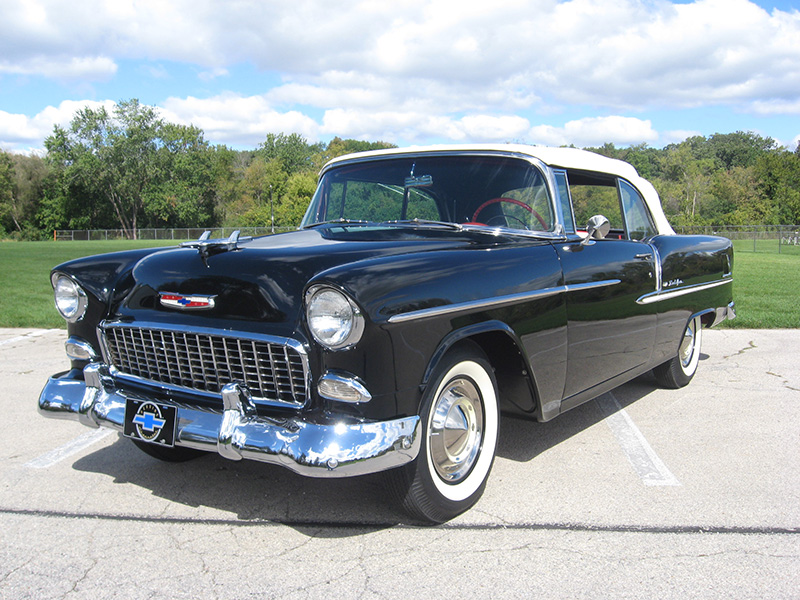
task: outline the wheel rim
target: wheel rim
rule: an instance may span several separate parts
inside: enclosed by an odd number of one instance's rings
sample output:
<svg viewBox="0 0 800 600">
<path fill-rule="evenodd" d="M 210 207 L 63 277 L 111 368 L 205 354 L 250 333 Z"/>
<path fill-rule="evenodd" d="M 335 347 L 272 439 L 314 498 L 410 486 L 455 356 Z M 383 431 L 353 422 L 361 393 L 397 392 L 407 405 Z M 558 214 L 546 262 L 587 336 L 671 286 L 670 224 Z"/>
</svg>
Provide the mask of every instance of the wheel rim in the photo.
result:
<svg viewBox="0 0 800 600">
<path fill-rule="evenodd" d="M 471 380 L 457 377 L 445 386 L 436 401 L 432 415 L 429 438 L 429 450 L 433 466 L 441 479 L 448 483 L 457 483 L 469 474 L 475 464 L 480 453 L 484 429 L 483 401 L 477 387 Z"/>
<path fill-rule="evenodd" d="M 695 321 L 693 320 L 687 327 L 684 333 L 684 336 L 679 351 L 679 358 L 684 369 L 688 369 L 692 361 L 695 349 Z"/>
</svg>

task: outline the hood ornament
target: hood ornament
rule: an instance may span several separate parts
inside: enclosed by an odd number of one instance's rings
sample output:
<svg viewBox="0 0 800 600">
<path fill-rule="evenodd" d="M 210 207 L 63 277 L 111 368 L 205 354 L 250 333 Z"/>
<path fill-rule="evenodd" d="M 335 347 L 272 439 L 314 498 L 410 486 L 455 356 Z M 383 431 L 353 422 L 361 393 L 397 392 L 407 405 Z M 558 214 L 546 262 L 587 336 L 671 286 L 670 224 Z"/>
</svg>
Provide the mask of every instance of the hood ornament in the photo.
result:
<svg viewBox="0 0 800 600">
<path fill-rule="evenodd" d="M 205 266 L 208 267 L 207 260 L 211 255 L 229 251 L 237 250 L 240 241 L 247 241 L 251 239 L 251 236 L 240 238 L 240 230 L 236 230 L 227 238 L 210 239 L 211 231 L 207 229 L 198 239 L 181 243 L 179 247 L 193 248 L 197 249 Z"/>
</svg>

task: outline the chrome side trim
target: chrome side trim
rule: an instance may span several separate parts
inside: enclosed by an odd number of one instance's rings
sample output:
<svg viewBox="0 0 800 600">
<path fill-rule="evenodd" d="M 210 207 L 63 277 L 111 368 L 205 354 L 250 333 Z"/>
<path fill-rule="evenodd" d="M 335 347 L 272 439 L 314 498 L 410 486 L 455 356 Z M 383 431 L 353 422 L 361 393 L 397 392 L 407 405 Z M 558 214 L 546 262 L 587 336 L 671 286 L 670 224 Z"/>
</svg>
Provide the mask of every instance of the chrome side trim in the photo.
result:
<svg viewBox="0 0 800 600">
<path fill-rule="evenodd" d="M 476 300 L 417 310 L 406 313 L 402 313 L 391 316 L 387 321 L 392 324 L 401 323 L 409 321 L 467 311 L 495 308 L 519 302 L 549 297 L 568 291 L 565 286 L 551 288 L 487 299 Z"/>
<path fill-rule="evenodd" d="M 727 278 L 704 284 L 699 284 L 663 291 L 654 292 L 641 296 L 637 301 L 638 304 L 646 305 L 667 300 L 689 294 L 714 288 L 719 286 L 728 284 L 733 282 L 732 277 L 725 277 Z"/>
<path fill-rule="evenodd" d="M 578 291 L 582 291 L 621 284 L 621 280 L 617 279 L 612 279 L 610 280 L 605 280 L 593 282 L 589 282 L 580 284 L 573 284 L 565 286 L 565 291 L 569 292 Z"/>
<path fill-rule="evenodd" d="M 660 253 L 658 249 L 653 243 L 649 244 L 654 254 L 654 262 L 656 279 L 655 286 L 655 291 L 661 291 L 663 286 L 663 267 Z"/>
<path fill-rule="evenodd" d="M 419 453 L 421 440 L 421 426 L 419 416 L 413 416 L 385 421 L 360 422 L 339 420 L 326 414 L 305 418 L 299 416 L 277 419 L 258 416 L 245 392 L 235 384 L 223 390 L 224 410 L 222 414 L 166 402 L 177 407 L 175 445 L 213 452 L 232 460 L 248 459 L 282 466 L 302 475 L 317 477 L 345 477 L 374 473 L 401 466 L 415 459 Z M 139 398 L 134 393 L 115 389 L 107 364 L 93 363 L 85 368 L 82 376 L 73 371 L 51 376 L 40 395 L 38 409 L 43 416 L 78 421 L 90 427 L 104 427 L 123 431 L 126 401 L 128 397 Z"/>
<path fill-rule="evenodd" d="M 388 322 L 392 324 L 401 323 L 409 321 L 467 311 L 496 308 L 520 302 L 542 299 L 567 292 L 580 291 L 616 285 L 622 282 L 617 279 L 554 287 L 517 294 L 507 295 L 489 299 L 475 300 L 397 314 L 389 318 Z"/>
</svg>

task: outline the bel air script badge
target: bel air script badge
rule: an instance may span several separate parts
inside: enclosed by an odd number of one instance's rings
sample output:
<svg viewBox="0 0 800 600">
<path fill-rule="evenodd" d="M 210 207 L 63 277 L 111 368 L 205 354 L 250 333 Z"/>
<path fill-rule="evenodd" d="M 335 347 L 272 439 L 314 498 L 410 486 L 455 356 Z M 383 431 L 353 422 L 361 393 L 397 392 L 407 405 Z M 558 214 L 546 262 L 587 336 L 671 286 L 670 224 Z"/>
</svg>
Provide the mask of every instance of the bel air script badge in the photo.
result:
<svg viewBox="0 0 800 600">
<path fill-rule="evenodd" d="M 168 292 L 159 292 L 160 304 L 166 307 L 175 308 L 183 310 L 204 310 L 214 308 L 216 296 L 186 295 Z"/>
</svg>

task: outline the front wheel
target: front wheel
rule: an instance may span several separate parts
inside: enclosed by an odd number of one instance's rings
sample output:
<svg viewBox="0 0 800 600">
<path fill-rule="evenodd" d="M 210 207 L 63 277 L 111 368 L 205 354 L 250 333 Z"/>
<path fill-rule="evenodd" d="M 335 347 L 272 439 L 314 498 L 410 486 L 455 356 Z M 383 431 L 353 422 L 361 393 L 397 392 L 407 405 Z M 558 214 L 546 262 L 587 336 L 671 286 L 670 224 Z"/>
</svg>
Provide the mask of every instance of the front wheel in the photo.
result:
<svg viewBox="0 0 800 600">
<path fill-rule="evenodd" d="M 450 351 L 435 370 L 421 404 L 420 414 L 422 421 L 422 443 L 418 457 L 414 462 L 390 472 L 392 486 L 405 510 L 415 517 L 430 522 L 439 523 L 449 520 L 473 506 L 482 495 L 494 459 L 499 427 L 499 412 L 496 381 L 490 364 L 479 348 L 468 345 Z"/>
<path fill-rule="evenodd" d="M 652 370 L 657 381 L 661 386 L 672 389 L 676 389 L 686 386 L 691 380 L 696 372 L 699 363 L 702 333 L 702 323 L 700 317 L 695 317 L 689 321 L 682 337 L 676 356 Z"/>
</svg>

